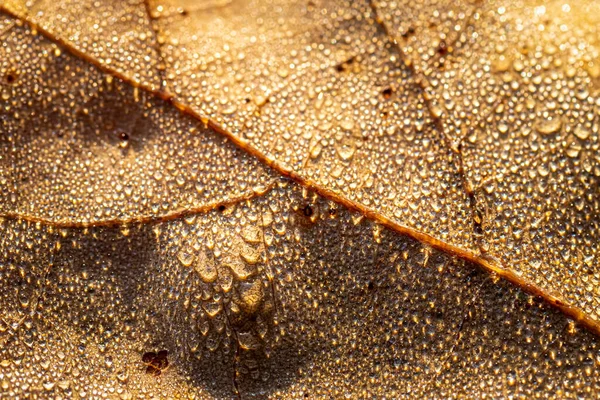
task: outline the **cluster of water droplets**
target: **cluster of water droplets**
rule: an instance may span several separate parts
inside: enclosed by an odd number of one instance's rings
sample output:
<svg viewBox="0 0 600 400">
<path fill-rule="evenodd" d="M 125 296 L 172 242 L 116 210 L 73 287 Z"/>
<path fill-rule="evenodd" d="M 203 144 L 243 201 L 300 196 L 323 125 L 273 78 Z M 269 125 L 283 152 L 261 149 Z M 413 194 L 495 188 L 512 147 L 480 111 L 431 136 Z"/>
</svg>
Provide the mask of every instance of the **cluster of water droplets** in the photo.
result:
<svg viewBox="0 0 600 400">
<path fill-rule="evenodd" d="M 183 6 L 162 7 L 156 14 L 158 29 L 165 42 L 161 48 L 165 61 L 167 88 L 186 104 L 217 121 L 236 136 L 278 162 L 282 169 L 289 170 L 340 195 L 383 213 L 403 224 L 437 236 L 453 244 L 471 246 L 471 239 L 467 203 L 458 174 L 457 160 L 438 133 L 409 70 L 402 65 L 394 45 L 380 28 L 367 1 L 348 3 L 329 1 L 317 5 L 300 2 L 286 2 L 274 7 L 268 3 L 248 3 L 233 16 L 227 6 L 196 12 Z"/>
<path fill-rule="evenodd" d="M 250 196 L 268 186 L 273 176 L 264 166 L 197 120 L 184 116 L 170 104 L 102 72 L 37 35 L 28 28 L 14 25 L 4 33 L 0 71 L 2 97 L 0 104 L 3 115 L 1 140 L 6 151 L 1 159 L 0 181 L 4 189 L 0 195 L 0 208 L 3 212 L 33 216 L 53 221 L 89 223 L 99 221 L 156 217 L 204 207 L 245 196 Z"/>
<path fill-rule="evenodd" d="M 600 125 L 598 79 L 599 52 L 597 6 L 584 2 L 532 2 L 509 4 L 499 1 L 465 8 L 465 16 L 447 14 L 447 18 L 454 19 L 457 32 L 451 48 L 431 58 L 407 48 L 407 55 L 418 60 L 418 69 L 426 78 L 426 90 L 443 123 L 444 133 L 461 151 L 467 188 L 473 189 L 475 201 L 472 212 L 479 230 L 479 249 L 496 257 L 531 281 L 564 295 L 567 300 L 598 319 L 598 252 L 597 239 L 600 235 L 598 189 L 600 170 L 598 131 Z M 398 19 L 390 18 L 392 32 L 402 32 L 403 26 Z M 395 13 L 390 6 L 381 11 Z M 437 32 L 443 40 L 450 36 Z"/>
<path fill-rule="evenodd" d="M 236 391 L 253 398 L 400 396 L 410 393 L 445 396 L 461 393 L 530 395 L 544 389 L 570 396 L 595 391 L 598 342 L 590 335 L 578 330 L 561 315 L 514 288 L 444 254 L 385 229 L 284 179 L 262 197 L 176 220 L 145 224 L 67 229 L 12 219 L 3 220 L 0 251 L 1 315 L 0 390 L 6 397 L 44 393 L 57 396 L 110 397 L 166 396 L 171 393 L 233 399 Z M 169 361 L 157 364 L 157 353 Z M 564 375 L 566 365 L 572 373 Z"/>
<path fill-rule="evenodd" d="M 598 390 L 598 341 L 559 314 L 519 291 L 454 258 L 385 229 L 286 180 L 277 180 L 253 158 L 163 101 L 107 75 L 12 19 L 2 18 L 2 133 L 0 139 L 10 150 L 1 160 L 2 212 L 11 216 L 0 221 L 0 393 L 4 398 L 43 395 L 61 397 L 166 397 L 176 395 L 206 398 L 264 397 L 426 397 L 589 396 Z M 401 27 L 398 32 L 413 44 L 437 31 L 444 35 L 417 52 L 430 86 L 422 99 L 422 88 L 366 2 L 248 2 L 234 14 L 226 3 L 194 8 L 183 2 L 142 11 L 144 5 L 115 2 L 75 5 L 38 3 L 45 12 L 31 11 L 29 16 L 57 35 L 61 27 L 75 30 L 66 40 L 98 62 L 154 86 L 162 68 L 167 85 L 180 99 L 221 122 L 236 135 L 295 172 L 352 200 L 447 241 L 473 248 L 472 211 L 482 215 L 480 251 L 495 252 L 543 287 L 558 288 L 586 312 L 595 314 L 596 200 L 589 188 L 597 187 L 597 76 L 586 46 L 573 56 L 578 66 L 571 70 L 556 48 L 537 48 L 506 62 L 510 46 L 489 45 L 491 33 L 506 22 L 498 6 L 488 13 L 437 11 L 443 22 L 421 37 L 419 28 Z M 460 166 L 475 190 L 476 203 L 469 208 Z M 127 45 L 111 37 L 142 22 Z M 470 35 L 462 37 L 453 22 L 469 20 Z M 459 154 L 446 143 L 465 143 Z M 94 11 L 78 17 L 82 6 Z M 436 131 L 439 117 L 445 132 Z"/>
</svg>

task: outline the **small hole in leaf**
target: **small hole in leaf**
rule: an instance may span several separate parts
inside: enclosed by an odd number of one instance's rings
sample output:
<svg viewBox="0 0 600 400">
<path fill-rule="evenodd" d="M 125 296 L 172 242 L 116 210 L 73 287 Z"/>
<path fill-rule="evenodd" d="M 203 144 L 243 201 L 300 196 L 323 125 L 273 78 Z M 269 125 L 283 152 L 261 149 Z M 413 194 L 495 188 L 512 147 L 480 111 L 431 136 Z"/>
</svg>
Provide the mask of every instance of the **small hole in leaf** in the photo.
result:
<svg viewBox="0 0 600 400">
<path fill-rule="evenodd" d="M 219 212 L 224 212 L 226 210 L 226 206 L 224 205 L 219 205 L 217 208 Z"/>
<path fill-rule="evenodd" d="M 382 93 L 383 97 L 387 100 L 388 99 L 390 99 L 393 93 L 394 92 L 392 88 L 387 88 L 382 91 Z"/>
<path fill-rule="evenodd" d="M 127 141 L 129 140 L 129 136 L 128 134 L 124 132 L 120 132 L 119 135 L 119 139 L 123 141 Z"/>
</svg>

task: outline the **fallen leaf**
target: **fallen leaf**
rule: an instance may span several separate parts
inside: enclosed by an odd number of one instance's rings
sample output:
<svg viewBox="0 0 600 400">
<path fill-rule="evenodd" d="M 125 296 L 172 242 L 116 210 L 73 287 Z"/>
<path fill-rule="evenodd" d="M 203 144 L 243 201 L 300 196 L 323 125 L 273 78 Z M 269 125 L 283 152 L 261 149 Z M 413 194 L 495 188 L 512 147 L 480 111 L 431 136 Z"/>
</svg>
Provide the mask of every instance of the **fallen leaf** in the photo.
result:
<svg viewBox="0 0 600 400">
<path fill-rule="evenodd" d="M 26 396 L 258 398 L 473 397 L 591 397 L 598 389 L 597 289 L 598 179 L 597 21 L 593 3 L 545 4 L 529 1 L 450 4 L 434 1 L 424 3 L 313 1 L 304 2 L 182 1 L 143 2 L 12 0 L 2 4 L 0 63 L 2 121 L 0 257 L 0 392 L 5 398 Z"/>
</svg>

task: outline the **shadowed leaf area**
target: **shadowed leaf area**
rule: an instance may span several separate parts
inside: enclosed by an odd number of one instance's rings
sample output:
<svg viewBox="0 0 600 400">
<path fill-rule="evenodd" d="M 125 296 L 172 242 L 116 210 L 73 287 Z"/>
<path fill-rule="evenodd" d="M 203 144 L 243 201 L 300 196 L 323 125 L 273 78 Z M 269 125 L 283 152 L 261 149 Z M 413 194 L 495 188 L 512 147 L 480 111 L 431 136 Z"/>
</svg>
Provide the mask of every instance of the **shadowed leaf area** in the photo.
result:
<svg viewBox="0 0 600 400">
<path fill-rule="evenodd" d="M 600 181 L 600 7 L 594 1 L 335 1 L 149 0 L 145 1 L 3 0 L 0 9 L 0 398 L 197 398 L 201 399 L 404 398 L 594 398 L 600 387 L 599 297 Z"/>
</svg>

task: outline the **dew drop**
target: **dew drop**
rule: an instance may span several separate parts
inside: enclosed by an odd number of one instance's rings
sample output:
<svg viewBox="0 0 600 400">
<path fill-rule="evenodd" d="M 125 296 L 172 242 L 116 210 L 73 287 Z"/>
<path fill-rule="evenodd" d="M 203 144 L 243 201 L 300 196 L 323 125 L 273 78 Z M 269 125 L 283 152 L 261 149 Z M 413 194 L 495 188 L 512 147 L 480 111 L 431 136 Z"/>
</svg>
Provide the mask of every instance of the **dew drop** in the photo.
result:
<svg viewBox="0 0 600 400">
<path fill-rule="evenodd" d="M 498 129 L 501 134 L 505 134 L 507 133 L 509 128 L 507 124 L 505 123 L 501 123 L 499 124 L 498 125 Z"/>
<path fill-rule="evenodd" d="M 584 127 L 582 126 L 577 126 L 574 130 L 573 132 L 576 137 L 582 140 L 587 140 L 590 135 L 590 131 Z"/>
<path fill-rule="evenodd" d="M 311 159 L 315 159 L 318 158 L 321 153 L 322 149 L 323 148 L 321 144 L 317 143 L 311 150 L 309 155 Z"/>
<path fill-rule="evenodd" d="M 562 121 L 560 117 L 558 117 L 551 119 L 543 119 L 538 121 L 535 128 L 539 133 L 544 135 L 548 135 L 556 133 L 561 129 L 562 125 Z"/>
<path fill-rule="evenodd" d="M 345 119 L 340 122 L 340 126 L 342 129 L 350 131 L 351 130 L 354 128 L 354 122 L 350 119 Z"/>
<path fill-rule="evenodd" d="M 180 251 L 177 255 L 177 257 L 182 264 L 187 267 L 191 265 L 194 260 L 194 255 L 186 251 Z"/>
<path fill-rule="evenodd" d="M 241 284 L 239 289 L 240 291 L 240 296 L 243 303 L 242 306 L 244 310 L 251 313 L 256 312 L 263 300 L 264 296 L 264 292 L 262 284 L 259 280 L 255 280 L 254 282 Z"/>
<path fill-rule="evenodd" d="M 207 283 L 211 283 L 215 281 L 218 276 L 218 272 L 215 266 L 213 261 L 208 258 L 204 252 L 199 252 L 197 260 L 195 264 L 195 269 L 198 274 L 203 282 Z"/>
<path fill-rule="evenodd" d="M 343 145 L 336 145 L 335 147 L 336 151 L 340 158 L 344 161 L 349 161 L 354 156 L 356 149 L 354 146 L 345 144 L 341 144 Z"/>
<path fill-rule="evenodd" d="M 570 158 L 574 158 L 578 157 L 582 148 L 579 144 L 575 143 L 573 143 L 566 149 L 566 153 Z"/>
</svg>

